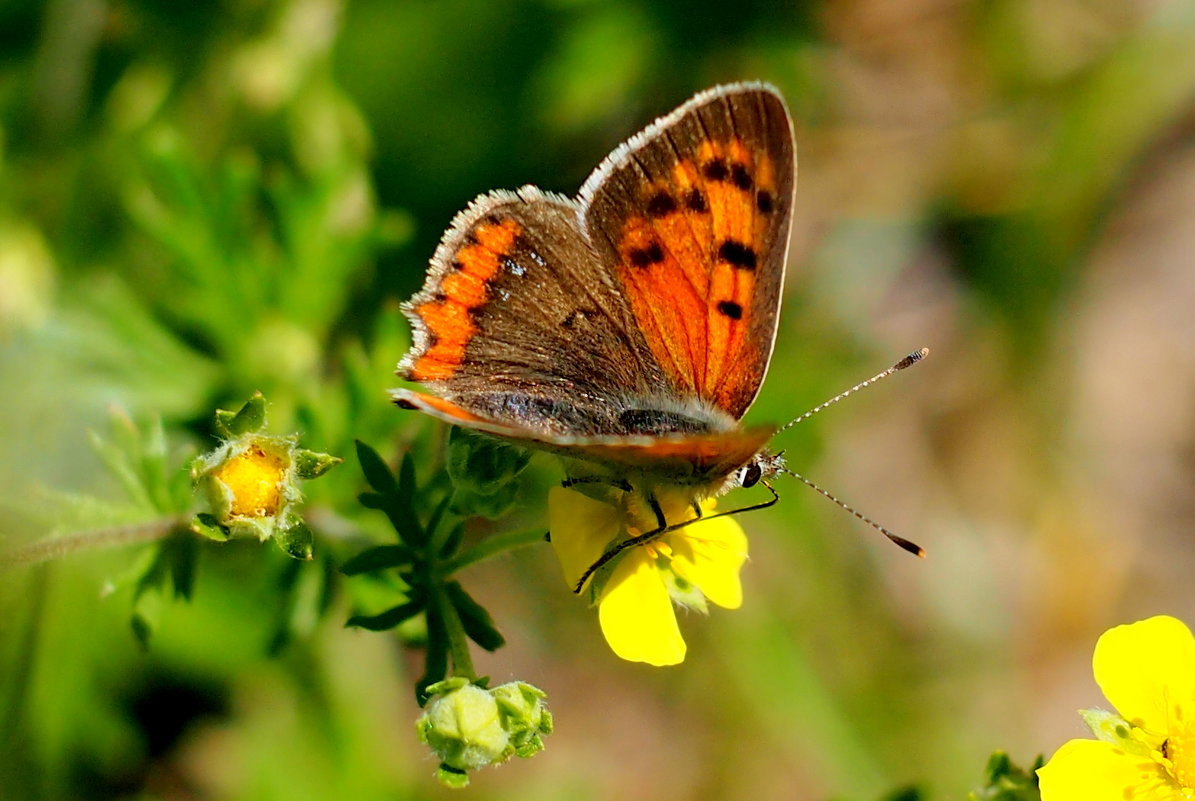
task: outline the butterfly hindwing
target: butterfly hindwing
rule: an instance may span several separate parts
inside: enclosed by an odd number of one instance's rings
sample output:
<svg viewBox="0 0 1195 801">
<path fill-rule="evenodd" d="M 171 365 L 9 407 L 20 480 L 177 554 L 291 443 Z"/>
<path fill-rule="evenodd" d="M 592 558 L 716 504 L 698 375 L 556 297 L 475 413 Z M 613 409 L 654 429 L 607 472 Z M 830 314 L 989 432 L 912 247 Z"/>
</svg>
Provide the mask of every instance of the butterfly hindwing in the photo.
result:
<svg viewBox="0 0 1195 801">
<path fill-rule="evenodd" d="M 795 153 L 790 118 L 777 92 L 760 84 L 737 84 L 703 92 L 617 149 L 587 181 L 580 194 L 585 223 L 594 247 L 609 264 L 627 296 L 637 324 L 662 369 L 681 392 L 690 393 L 739 419 L 751 404 L 763 380 L 773 344 L 787 253 L 794 180 Z"/>
<path fill-rule="evenodd" d="M 565 456 L 611 466 L 620 469 L 635 468 L 650 472 L 657 480 L 683 484 L 703 484 L 721 479 L 752 458 L 774 433 L 774 427 L 764 426 L 687 434 L 586 436 L 578 433 L 552 435 L 512 419 L 501 420 L 484 416 L 442 397 L 404 389 L 396 389 L 390 394 L 397 405 L 418 410 L 449 423 Z"/>
<path fill-rule="evenodd" d="M 415 329 L 415 344 L 399 366 L 402 377 L 423 383 L 475 412 L 492 417 L 514 416 L 528 422 L 542 422 L 549 431 L 581 426 L 584 433 L 603 433 L 602 419 L 629 397 L 648 396 L 664 383 L 663 375 L 637 326 L 621 288 L 594 257 L 579 228 L 575 203 L 526 187 L 516 192 L 497 192 L 481 197 L 459 216 L 438 249 L 423 290 L 403 307 Z"/>
</svg>

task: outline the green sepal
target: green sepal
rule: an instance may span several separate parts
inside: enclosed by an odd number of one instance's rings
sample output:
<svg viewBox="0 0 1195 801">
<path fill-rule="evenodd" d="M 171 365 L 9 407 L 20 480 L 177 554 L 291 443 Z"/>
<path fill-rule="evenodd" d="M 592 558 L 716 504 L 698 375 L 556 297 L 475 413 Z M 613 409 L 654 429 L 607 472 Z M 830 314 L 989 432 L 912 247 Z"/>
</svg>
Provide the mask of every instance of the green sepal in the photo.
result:
<svg viewBox="0 0 1195 801">
<path fill-rule="evenodd" d="M 192 520 L 190 530 L 209 539 L 221 542 L 226 542 L 231 538 L 232 534 L 228 528 L 220 525 L 216 517 L 208 513 L 199 513 Z"/>
<path fill-rule="evenodd" d="M 1100 709 L 1079 710 L 1079 714 L 1097 738 L 1136 756 L 1147 757 L 1153 752 L 1149 745 L 1133 736 L 1133 725 L 1115 713 Z"/>
<path fill-rule="evenodd" d="M 505 644 L 504 638 L 497 630 L 491 615 L 468 594 L 457 581 L 449 581 L 444 586 L 445 592 L 458 613 L 466 635 L 485 651 L 493 652 Z"/>
<path fill-rule="evenodd" d="M 436 777 L 439 782 L 444 786 L 451 789 L 462 789 L 468 786 L 470 782 L 469 774 L 465 771 L 459 770 L 441 762 L 437 770 Z"/>
<path fill-rule="evenodd" d="M 236 437 L 261 430 L 265 424 L 266 416 L 266 404 L 263 394 L 256 392 L 232 417 L 224 417 L 224 410 L 218 410 L 216 415 L 217 425 L 222 425 L 231 437 Z"/>
<path fill-rule="evenodd" d="M 462 486 L 458 486 L 452 498 L 451 509 L 463 517 L 480 516 L 492 520 L 496 520 L 508 514 L 514 507 L 519 495 L 519 488 L 517 484 L 512 483 L 485 495 L 475 493 Z"/>
<path fill-rule="evenodd" d="M 463 428 L 455 427 L 450 431 L 446 466 L 448 474 L 456 486 L 478 496 L 492 495 L 510 484 L 527 467 L 531 455 L 529 451 L 506 444 L 497 440 L 472 433 Z"/>
<path fill-rule="evenodd" d="M 345 623 L 345 627 L 356 627 L 374 631 L 381 631 L 393 628 L 423 611 L 425 607 L 424 599 L 418 599 L 401 604 L 375 615 L 354 615 Z"/>
<path fill-rule="evenodd" d="M 403 544 L 372 547 L 359 553 L 349 559 L 341 565 L 340 572 L 344 575 L 349 576 L 408 565 L 413 562 L 414 554 L 412 550 Z"/>
<path fill-rule="evenodd" d="M 305 561 L 311 561 L 314 550 L 314 535 L 310 528 L 300 519 L 296 518 L 291 521 L 289 526 L 274 530 L 273 538 L 283 552 L 292 558 Z"/>
<path fill-rule="evenodd" d="M 684 607 L 702 614 L 708 614 L 708 605 L 704 594 L 693 584 L 674 572 L 665 561 L 660 567 L 659 574 L 663 579 L 672 600 Z"/>
<path fill-rule="evenodd" d="M 324 453 L 299 448 L 294 454 L 294 466 L 299 479 L 312 479 L 317 478 L 325 473 L 333 467 L 343 462 L 343 458 Z"/>
</svg>

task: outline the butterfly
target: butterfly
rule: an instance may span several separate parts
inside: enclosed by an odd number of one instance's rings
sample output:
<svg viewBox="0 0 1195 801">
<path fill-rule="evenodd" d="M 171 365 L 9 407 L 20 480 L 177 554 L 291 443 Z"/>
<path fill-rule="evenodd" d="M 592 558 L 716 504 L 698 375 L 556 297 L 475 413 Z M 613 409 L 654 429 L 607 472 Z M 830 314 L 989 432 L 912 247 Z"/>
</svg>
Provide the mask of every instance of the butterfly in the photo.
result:
<svg viewBox="0 0 1195 801">
<path fill-rule="evenodd" d="M 591 174 L 574 199 L 530 187 L 481 195 L 456 216 L 433 256 L 423 288 L 402 307 L 415 332 L 412 347 L 399 364 L 398 374 L 431 390 L 394 389 L 390 397 L 400 407 L 420 410 L 443 421 L 562 455 L 572 481 L 600 480 L 642 495 L 656 514 L 660 534 L 669 526 L 654 495 L 662 487 L 686 488 L 695 499 L 763 482 L 783 469 L 782 458 L 764 448 L 776 427 L 739 424 L 762 386 L 774 345 L 786 263 L 795 185 L 795 150 L 792 121 L 779 91 L 763 83 L 736 83 L 701 92 L 618 147 Z"/>
</svg>

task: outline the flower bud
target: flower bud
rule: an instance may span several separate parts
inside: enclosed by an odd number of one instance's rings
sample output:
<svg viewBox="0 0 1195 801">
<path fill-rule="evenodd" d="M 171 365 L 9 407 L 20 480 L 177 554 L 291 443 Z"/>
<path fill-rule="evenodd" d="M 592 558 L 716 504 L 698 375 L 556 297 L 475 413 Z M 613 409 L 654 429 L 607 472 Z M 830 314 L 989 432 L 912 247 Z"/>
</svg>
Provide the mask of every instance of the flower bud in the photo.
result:
<svg viewBox="0 0 1195 801">
<path fill-rule="evenodd" d="M 216 411 L 216 426 L 224 438 L 223 443 L 213 451 L 196 459 L 192 466 L 192 480 L 207 496 L 212 512 L 198 515 L 192 525 L 193 530 L 217 540 L 239 535 L 252 535 L 261 540 L 272 538 L 286 554 L 299 559 L 311 559 L 314 536 L 295 511 L 303 496 L 297 485 L 300 479 L 317 477 L 342 460 L 328 455 L 297 448 L 297 436 L 279 437 L 259 433 L 265 424 L 265 399 L 257 392 L 238 412 Z"/>
<path fill-rule="evenodd" d="M 448 786 L 461 787 L 468 783 L 467 772 L 503 762 L 511 756 L 530 757 L 544 748 L 542 737 L 552 731 L 552 718 L 543 702 L 545 695 L 541 690 L 523 682 L 513 682 L 487 690 L 462 677 L 454 677 L 427 687 L 430 698 L 425 711 L 416 724 L 420 740 L 429 746 L 441 761 L 438 778 Z"/>
</svg>

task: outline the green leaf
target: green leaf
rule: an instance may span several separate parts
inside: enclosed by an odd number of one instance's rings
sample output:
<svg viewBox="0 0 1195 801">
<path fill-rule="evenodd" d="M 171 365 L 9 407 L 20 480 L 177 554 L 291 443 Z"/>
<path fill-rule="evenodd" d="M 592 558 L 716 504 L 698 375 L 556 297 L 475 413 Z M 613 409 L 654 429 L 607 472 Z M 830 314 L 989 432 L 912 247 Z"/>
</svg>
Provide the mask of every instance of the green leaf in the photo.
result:
<svg viewBox="0 0 1195 801">
<path fill-rule="evenodd" d="M 409 507 L 418 492 L 415 463 L 412 456 L 408 451 L 403 457 L 400 467 L 396 496 L 401 503 Z"/>
<path fill-rule="evenodd" d="M 445 540 L 439 551 L 440 558 L 449 558 L 457 551 L 463 539 L 465 531 L 464 523 L 454 526 Z"/>
<path fill-rule="evenodd" d="M 198 541 L 187 531 L 173 533 L 164 545 L 170 556 L 170 573 L 175 597 L 188 601 L 191 599 L 194 586 L 199 554 Z"/>
<path fill-rule="evenodd" d="M 1041 801 L 1036 770 L 1045 763 L 1040 755 L 1027 771 L 1014 764 L 1004 751 L 996 751 L 990 756 L 985 770 L 987 781 L 987 786 L 971 792 L 968 796 L 969 801 Z"/>
<path fill-rule="evenodd" d="M 345 627 L 358 627 L 373 631 L 383 631 L 394 627 L 423 611 L 426 603 L 421 599 L 409 601 L 391 608 L 375 615 L 354 615 L 345 622 Z"/>
<path fill-rule="evenodd" d="M 469 595 L 457 581 L 451 581 L 445 584 L 446 594 L 457 611 L 466 634 L 479 646 L 487 651 L 493 652 L 505 644 L 505 640 L 497 630 L 490 614 Z"/>
<path fill-rule="evenodd" d="M 348 576 L 407 565 L 413 561 L 414 553 L 407 546 L 400 544 L 378 546 L 368 549 L 357 554 L 345 562 L 339 569 L 342 574 Z"/>
<path fill-rule="evenodd" d="M 372 447 L 357 439 L 355 442 L 358 459 L 367 482 L 380 496 L 396 494 L 398 490 L 398 484 L 389 468 L 379 454 Z"/>
</svg>

